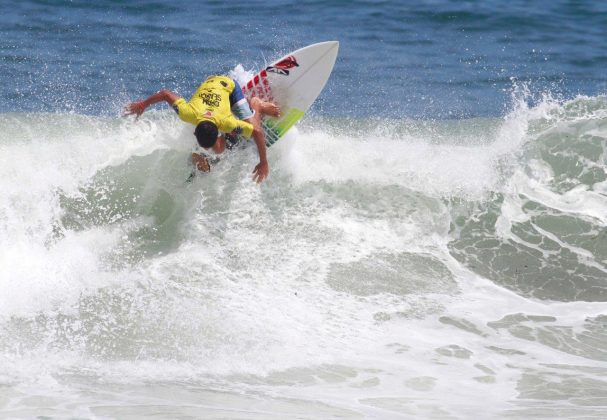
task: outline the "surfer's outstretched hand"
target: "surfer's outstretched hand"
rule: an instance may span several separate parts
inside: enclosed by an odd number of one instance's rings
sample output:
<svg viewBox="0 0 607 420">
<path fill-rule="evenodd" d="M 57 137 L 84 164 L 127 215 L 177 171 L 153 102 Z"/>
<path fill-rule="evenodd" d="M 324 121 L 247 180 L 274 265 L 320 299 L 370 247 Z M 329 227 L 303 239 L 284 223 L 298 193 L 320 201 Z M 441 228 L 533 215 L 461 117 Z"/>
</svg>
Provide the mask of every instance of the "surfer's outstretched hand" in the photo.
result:
<svg viewBox="0 0 607 420">
<path fill-rule="evenodd" d="M 144 111 L 146 106 L 145 105 L 144 101 L 139 101 L 135 102 L 132 102 L 125 106 L 123 116 L 134 115 L 138 118 Z"/>
<path fill-rule="evenodd" d="M 253 172 L 253 180 L 259 184 L 260 183 L 264 181 L 267 177 L 269 173 L 269 166 L 266 160 L 257 164 Z"/>
<path fill-rule="evenodd" d="M 198 170 L 202 172 L 210 172 L 211 169 L 208 157 L 204 154 L 192 153 L 192 161 Z"/>
</svg>

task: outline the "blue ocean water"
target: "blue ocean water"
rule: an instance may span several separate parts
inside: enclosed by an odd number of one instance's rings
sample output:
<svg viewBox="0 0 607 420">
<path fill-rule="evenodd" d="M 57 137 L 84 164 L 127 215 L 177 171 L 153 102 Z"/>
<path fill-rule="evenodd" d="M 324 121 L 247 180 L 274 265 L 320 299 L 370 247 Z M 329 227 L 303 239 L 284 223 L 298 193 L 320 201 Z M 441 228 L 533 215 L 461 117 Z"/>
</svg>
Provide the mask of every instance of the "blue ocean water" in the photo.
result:
<svg viewBox="0 0 607 420">
<path fill-rule="evenodd" d="M 511 104 L 509 93 L 515 81 L 528 83 L 534 95 L 547 92 L 567 98 L 580 94 L 593 95 L 607 92 L 607 54 L 604 45 L 607 35 L 607 4 L 593 1 L 509 2 L 493 1 L 270 1 L 225 2 L 115 1 L 8 1 L 3 1 L 0 19 L 0 111 L 43 111 L 60 112 L 67 109 L 94 115 L 115 113 L 121 100 L 147 95 L 163 87 L 188 95 L 206 75 L 230 70 L 240 63 L 252 71 L 293 49 L 324 40 L 340 40 L 341 49 L 332 79 L 315 108 L 322 115 L 366 117 L 371 116 L 430 118 L 503 115 Z"/>
<path fill-rule="evenodd" d="M 607 56 L 607 3 L 586 1 L 263 1 L 4 1 L 0 5 L 0 418 L 138 419 L 142 418 L 335 419 L 607 418 Z M 250 177 L 259 157 L 253 145 L 226 152 L 208 174 L 191 175 L 192 128 L 163 103 L 138 118 L 121 118 L 123 104 L 166 87 L 188 97 L 208 74 L 235 70 L 242 76 L 295 49 L 327 39 L 341 42 L 334 73 L 311 111 L 268 151 L 270 177 L 259 186 Z"/>
</svg>

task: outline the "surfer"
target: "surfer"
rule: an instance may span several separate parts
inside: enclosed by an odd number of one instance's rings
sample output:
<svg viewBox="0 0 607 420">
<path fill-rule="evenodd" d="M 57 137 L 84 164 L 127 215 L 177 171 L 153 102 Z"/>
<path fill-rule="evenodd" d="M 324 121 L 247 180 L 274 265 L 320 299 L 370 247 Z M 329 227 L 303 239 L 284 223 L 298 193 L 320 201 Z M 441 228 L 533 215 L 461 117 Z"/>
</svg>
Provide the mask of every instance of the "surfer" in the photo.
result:
<svg viewBox="0 0 607 420">
<path fill-rule="evenodd" d="M 216 154 L 224 153 L 226 146 L 226 136 L 239 134 L 246 138 L 254 138 L 259 154 L 259 162 L 253 170 L 253 179 L 259 184 L 269 175 L 269 167 L 266 157 L 265 135 L 261 125 L 261 119 L 265 114 L 277 118 L 280 114 L 280 109 L 274 103 L 262 101 L 258 98 L 252 98 L 250 102 L 246 99 L 238 82 L 227 76 L 211 76 L 199 86 L 189 102 L 173 92 L 163 89 L 144 100 L 129 103 L 125 108 L 125 115 L 133 115 L 140 116 L 149 105 L 164 101 L 171 105 L 181 119 L 196 126 L 194 134 L 200 147 L 207 150 L 212 149 Z M 192 153 L 192 161 L 199 170 L 205 172 L 211 171 L 208 158 L 204 153 Z"/>
</svg>

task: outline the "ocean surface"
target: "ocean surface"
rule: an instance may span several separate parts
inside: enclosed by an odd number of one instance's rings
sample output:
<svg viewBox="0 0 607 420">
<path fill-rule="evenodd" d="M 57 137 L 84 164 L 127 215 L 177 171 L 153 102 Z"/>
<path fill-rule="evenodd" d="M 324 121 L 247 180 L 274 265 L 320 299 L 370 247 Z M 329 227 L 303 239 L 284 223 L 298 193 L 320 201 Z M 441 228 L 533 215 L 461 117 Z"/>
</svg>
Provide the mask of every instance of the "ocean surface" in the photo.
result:
<svg viewBox="0 0 607 420">
<path fill-rule="evenodd" d="M 0 419 L 360 419 L 605 419 L 607 411 L 607 2 L 590 1 L 330 1 L 171 2 L 167 1 L 2 1 L 0 9 Z M 250 177 L 258 158 L 254 146 L 229 153 L 209 174 L 186 184 L 193 131 L 166 106 L 156 106 L 137 120 L 120 117 L 123 104 L 166 88 L 188 97 L 208 74 L 228 72 L 242 78 L 296 48 L 326 40 L 340 41 L 339 57 L 327 86 L 307 116 L 268 152 L 271 174 L 260 187 Z"/>
</svg>

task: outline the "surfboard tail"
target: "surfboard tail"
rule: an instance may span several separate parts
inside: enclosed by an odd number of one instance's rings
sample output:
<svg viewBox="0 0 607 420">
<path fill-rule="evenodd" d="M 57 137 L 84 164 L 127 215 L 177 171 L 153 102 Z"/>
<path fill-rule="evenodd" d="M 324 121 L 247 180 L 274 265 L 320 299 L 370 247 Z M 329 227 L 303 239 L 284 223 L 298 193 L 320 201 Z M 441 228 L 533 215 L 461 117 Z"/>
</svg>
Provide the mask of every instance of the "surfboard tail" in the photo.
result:
<svg viewBox="0 0 607 420">
<path fill-rule="evenodd" d="M 279 120 L 267 118 L 262 121 L 262 125 L 264 130 L 266 141 L 266 146 L 269 147 L 275 143 L 279 139 L 295 124 L 304 116 L 305 112 L 296 108 L 290 108 Z"/>
</svg>

